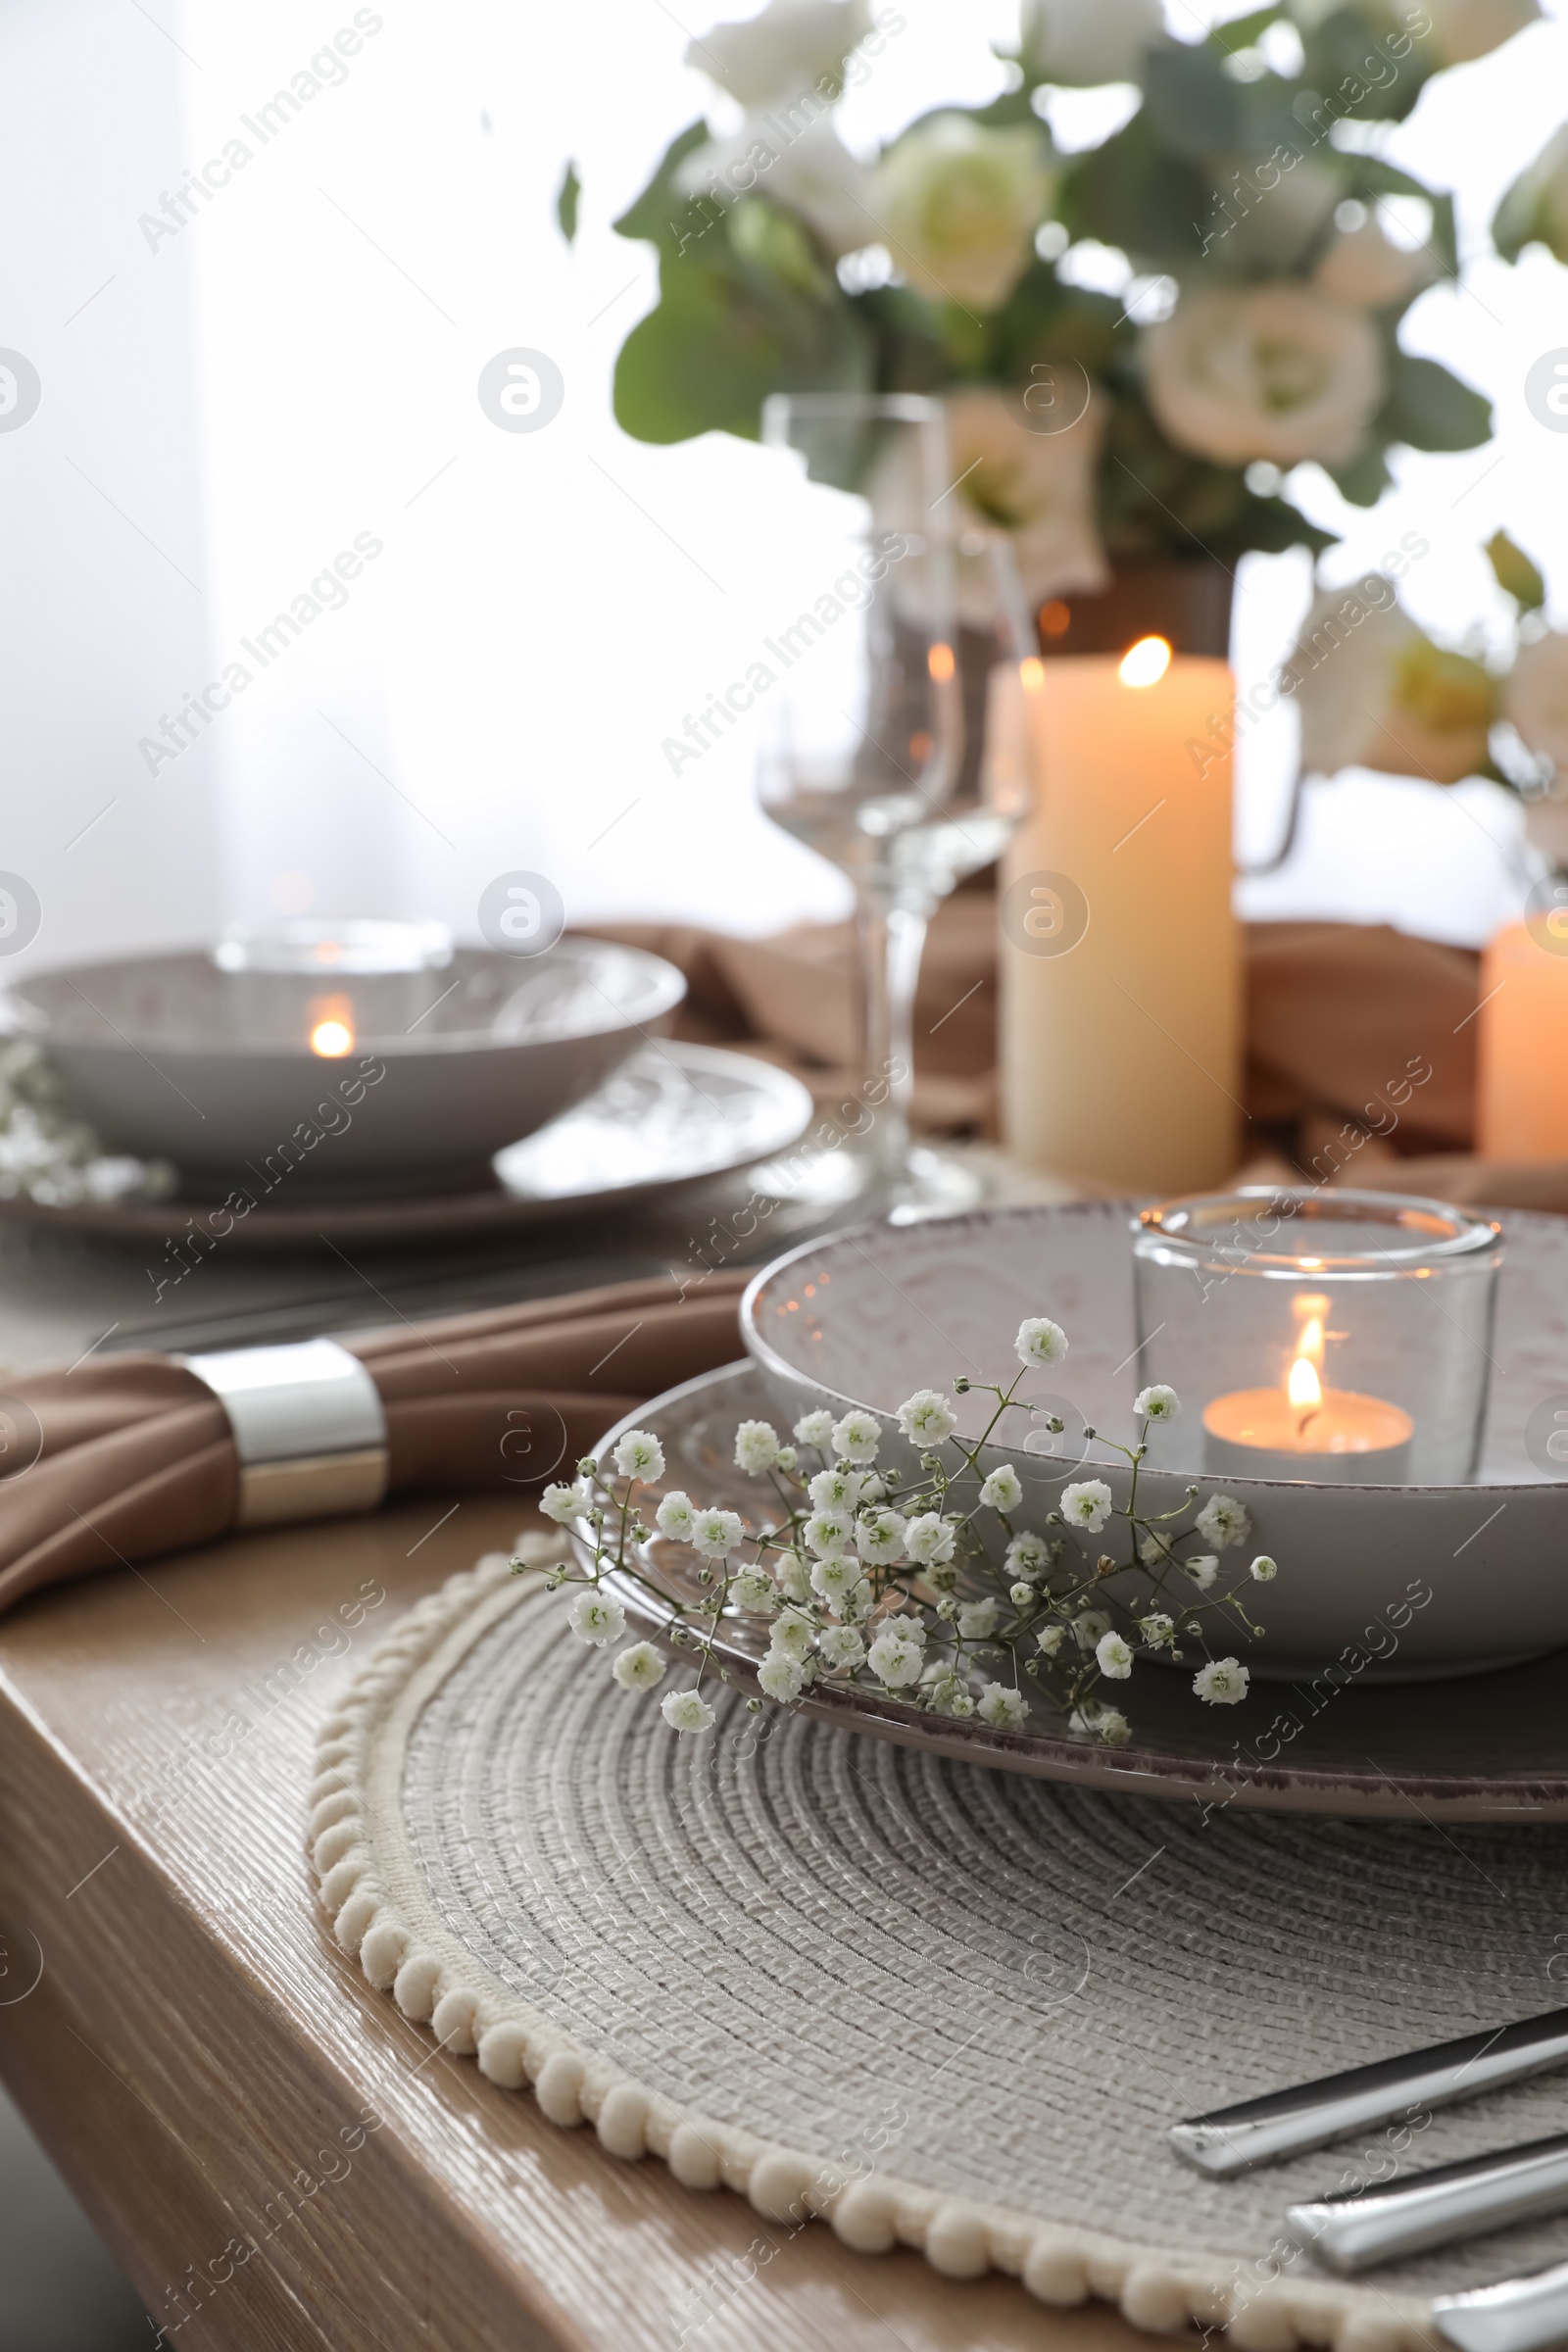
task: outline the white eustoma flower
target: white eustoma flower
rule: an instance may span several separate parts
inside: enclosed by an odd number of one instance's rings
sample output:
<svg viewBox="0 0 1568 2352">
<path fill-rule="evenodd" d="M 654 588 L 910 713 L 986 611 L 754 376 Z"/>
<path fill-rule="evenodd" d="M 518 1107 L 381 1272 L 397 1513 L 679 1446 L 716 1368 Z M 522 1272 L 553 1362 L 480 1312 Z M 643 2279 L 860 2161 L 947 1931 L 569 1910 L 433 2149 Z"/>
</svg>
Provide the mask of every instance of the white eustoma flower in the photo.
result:
<svg viewBox="0 0 1568 2352">
<path fill-rule="evenodd" d="M 812 1552 L 823 1558 L 840 1558 L 849 1546 L 855 1531 L 853 1518 L 847 1509 L 818 1512 L 805 1522 L 803 1533 L 805 1542 Z"/>
<path fill-rule="evenodd" d="M 816 1636 L 818 1651 L 831 1671 L 840 1672 L 856 1668 L 865 1660 L 865 1646 L 861 1636 L 851 1627 L 843 1624 L 822 1628 Z"/>
<path fill-rule="evenodd" d="M 1102 1480 L 1091 1480 L 1067 1485 L 1063 1490 L 1060 1505 L 1063 1518 L 1069 1523 L 1091 1533 L 1098 1533 L 1103 1528 L 1111 1512 L 1113 1501 L 1111 1490 Z"/>
<path fill-rule="evenodd" d="M 663 1475 L 665 1464 L 663 1450 L 658 1439 L 649 1432 L 635 1430 L 625 1434 L 617 1443 L 614 1449 L 614 1460 L 620 1475 L 645 1483 L 659 1480 Z"/>
<path fill-rule="evenodd" d="M 1030 1712 L 1028 1702 L 1018 1690 L 994 1681 L 983 1685 L 976 1710 L 982 1720 L 995 1727 L 1009 1730 L 1021 1730 Z"/>
<path fill-rule="evenodd" d="M 693 1546 L 706 1558 L 716 1559 L 725 1557 L 743 1542 L 745 1533 L 743 1521 L 737 1513 L 723 1509 L 710 1508 L 697 1512 L 690 1541 Z"/>
<path fill-rule="evenodd" d="M 1114 82 L 1133 83 L 1141 78 L 1147 49 L 1160 38 L 1164 24 L 1159 0 L 1024 0 L 1021 22 L 1021 48 L 1031 78 L 1070 87 L 1092 87 Z"/>
<path fill-rule="evenodd" d="M 875 1460 L 881 1441 L 881 1426 L 874 1416 L 855 1408 L 832 1426 L 832 1445 L 840 1460 L 865 1467 Z"/>
<path fill-rule="evenodd" d="M 1165 1420 L 1175 1418 L 1180 1410 L 1179 1399 L 1175 1391 L 1165 1384 L 1152 1384 L 1140 1391 L 1134 1402 L 1135 1414 L 1152 1420 Z"/>
<path fill-rule="evenodd" d="M 697 1512 L 688 1495 L 680 1491 L 672 1491 L 663 1496 L 656 1512 L 656 1525 L 661 1533 L 670 1540 L 690 1544 L 695 1530 Z"/>
<path fill-rule="evenodd" d="M 747 1420 L 739 1424 L 735 1432 L 734 1460 L 739 1469 L 755 1475 L 762 1473 L 779 1462 L 780 1441 L 776 1430 L 768 1423 L 759 1420 Z"/>
<path fill-rule="evenodd" d="M 805 1415 L 794 1424 L 792 1434 L 800 1444 L 821 1449 L 828 1447 L 832 1440 L 833 1419 L 831 1413 L 824 1409 L 816 1409 Z"/>
<path fill-rule="evenodd" d="M 1026 1368 L 1045 1368 L 1062 1360 L 1068 1348 L 1068 1341 L 1060 1326 L 1047 1317 L 1027 1318 L 1020 1326 L 1015 1341 L 1015 1349 L 1019 1359 Z"/>
<path fill-rule="evenodd" d="M 731 1579 L 729 1589 L 730 1596 L 737 1605 L 753 1613 L 769 1615 L 778 1607 L 779 1593 L 771 1578 L 760 1567 L 745 1566 L 738 1570 Z"/>
<path fill-rule="evenodd" d="M 1065 1630 L 1059 1623 L 1042 1628 L 1036 1637 L 1037 1649 L 1048 1657 L 1054 1657 L 1060 1649 Z"/>
<path fill-rule="evenodd" d="M 898 1419 L 905 1435 L 914 1441 L 933 1446 L 946 1440 L 957 1426 L 957 1413 L 950 1397 L 931 1389 L 922 1389 L 915 1392 L 898 1407 Z"/>
<path fill-rule="evenodd" d="M 819 1559 L 811 1569 L 810 1582 L 813 1591 L 836 1607 L 846 1594 L 857 1587 L 861 1580 L 860 1563 L 847 1556 Z"/>
<path fill-rule="evenodd" d="M 1506 191 L 1493 223 L 1493 239 L 1507 258 L 1514 258 L 1527 243 L 1540 242 L 1560 262 L 1568 259 L 1568 126 L 1566 122 L 1553 134 L 1543 151 Z"/>
<path fill-rule="evenodd" d="M 596 1646 L 619 1638 L 625 1628 L 625 1615 L 621 1604 L 612 1597 L 602 1595 L 596 1589 L 586 1588 L 577 1592 L 568 1608 L 568 1620 L 573 1631 L 585 1642 Z"/>
<path fill-rule="evenodd" d="M 986 1639 L 994 1632 L 999 1604 L 994 1596 L 988 1595 L 977 1600 L 959 1604 L 956 1614 L 956 1625 L 959 1636 L 964 1639 Z"/>
<path fill-rule="evenodd" d="M 816 1630 L 812 1619 L 794 1606 L 779 1615 L 770 1626 L 769 1653 L 798 1661 L 808 1657 L 812 1646 Z"/>
<path fill-rule="evenodd" d="M 742 22 L 717 24 L 690 41 L 683 62 L 707 75 L 719 90 L 745 108 L 760 108 L 824 87 L 829 99 L 840 89 L 846 58 L 871 28 L 868 0 L 770 0 L 758 15 Z"/>
<path fill-rule="evenodd" d="M 1193 1690 L 1200 1699 L 1211 1704 L 1234 1704 L 1246 1697 L 1250 1681 L 1250 1671 L 1233 1657 L 1208 1662 L 1193 1679 Z"/>
<path fill-rule="evenodd" d="M 580 1484 L 567 1485 L 557 1483 L 546 1487 L 540 1498 L 540 1508 L 546 1516 L 559 1523 L 565 1524 L 582 1514 L 588 1507 L 589 1497 L 586 1488 Z"/>
<path fill-rule="evenodd" d="M 1086 1652 L 1095 1649 L 1101 1639 L 1112 1629 L 1109 1618 L 1101 1611 L 1089 1610 L 1081 1613 L 1072 1620 L 1072 1630 L 1080 1649 Z"/>
<path fill-rule="evenodd" d="M 799 1696 L 804 1684 L 803 1666 L 787 1655 L 773 1652 L 759 1665 L 757 1678 L 760 1687 L 766 1695 L 780 1702 L 787 1702 Z"/>
<path fill-rule="evenodd" d="M 843 145 L 826 100 L 807 92 L 774 114 L 748 114 L 735 130 L 710 140 L 685 157 L 673 175 L 679 193 L 719 205 L 733 204 L 757 193 L 804 220 L 832 260 L 858 250 L 876 238 L 879 228 L 873 215 L 874 173 Z"/>
<path fill-rule="evenodd" d="M 1213 1554 L 1199 1554 L 1179 1563 L 1190 1578 L 1202 1591 L 1207 1591 L 1212 1587 L 1217 1577 L 1219 1565 L 1217 1556 Z"/>
<path fill-rule="evenodd" d="M 1270 1555 L 1259 1555 L 1251 1562 L 1250 1573 L 1252 1580 L 1261 1583 L 1273 1581 L 1278 1573 L 1277 1563 Z"/>
<path fill-rule="evenodd" d="M 1315 268 L 1312 282 L 1318 291 L 1338 302 L 1373 311 L 1404 300 L 1438 271 L 1435 258 L 1425 246 L 1407 248 L 1390 240 L 1375 216 L 1337 235 Z"/>
<path fill-rule="evenodd" d="M 683 1733 L 701 1733 L 710 1728 L 714 1720 L 713 1709 L 703 1699 L 694 1687 L 666 1693 L 661 1702 L 661 1711 L 665 1721 L 673 1730 Z"/>
<path fill-rule="evenodd" d="M 1196 1524 L 1198 1532 L 1219 1551 L 1244 1543 L 1250 1531 L 1250 1519 L 1245 1507 L 1234 1497 L 1216 1493 L 1198 1513 Z"/>
<path fill-rule="evenodd" d="M 1433 26 L 1433 39 L 1441 62 L 1445 67 L 1469 62 L 1490 54 L 1518 31 L 1539 19 L 1542 13 L 1537 0 L 1432 0 L 1429 12 Z"/>
<path fill-rule="evenodd" d="M 808 1493 L 814 1509 L 819 1512 L 834 1513 L 852 1510 L 860 1497 L 864 1482 L 863 1474 L 837 1464 L 814 1475 L 808 1482 Z"/>
<path fill-rule="evenodd" d="M 1004 1555 L 1004 1566 L 1010 1574 L 1030 1580 L 1038 1579 L 1049 1565 L 1049 1547 L 1044 1538 L 1034 1532 L 1026 1531 L 1014 1537 L 1007 1546 Z"/>
<path fill-rule="evenodd" d="M 874 174 L 872 208 L 899 268 L 911 285 L 932 299 L 984 313 L 1003 304 L 1034 258 L 1034 232 L 1046 215 L 1056 181 L 1047 141 L 1036 125 L 989 128 L 962 115 L 944 113 L 915 123 L 885 152 Z"/>
<path fill-rule="evenodd" d="M 1096 1645 L 1096 1655 L 1101 1671 L 1109 1679 L 1128 1679 L 1132 1671 L 1133 1653 L 1130 1645 L 1120 1634 L 1113 1631 L 1102 1636 Z"/>
<path fill-rule="evenodd" d="M 1139 1631 L 1148 1645 L 1154 1648 L 1165 1646 L 1171 1642 L 1174 1632 L 1174 1621 L 1169 1615 L 1162 1612 L 1155 1612 L 1139 1621 Z"/>
<path fill-rule="evenodd" d="M 1285 467 L 1311 459 L 1333 466 L 1358 454 L 1387 389 L 1384 359 L 1376 328 L 1364 313 L 1288 280 L 1249 287 L 1204 287 L 1184 297 L 1168 319 L 1145 331 L 1147 396 L 1158 421 L 1177 446 L 1233 466 L 1261 459 Z"/>
<path fill-rule="evenodd" d="M 925 1512 L 907 1521 L 905 1532 L 905 1544 L 908 1558 L 918 1564 L 927 1566 L 945 1564 L 953 1557 L 956 1529 L 936 1512 Z"/>
<path fill-rule="evenodd" d="M 612 1676 L 621 1688 L 633 1690 L 653 1690 L 662 1679 L 667 1669 L 665 1661 L 653 1644 L 645 1641 L 634 1643 L 617 1653 L 612 1662 Z"/>
<path fill-rule="evenodd" d="M 855 1534 L 856 1546 L 862 1560 L 871 1565 L 888 1565 L 903 1557 L 906 1523 L 896 1511 L 882 1509 L 857 1522 Z"/>
<path fill-rule="evenodd" d="M 1502 716 L 1511 722 L 1530 751 L 1550 761 L 1556 772 L 1557 795 L 1528 804 L 1526 824 L 1537 809 L 1551 810 L 1561 826 L 1560 793 L 1568 779 L 1568 635 L 1548 630 L 1534 642 L 1521 647 L 1501 692 Z M 1537 828 L 1532 828 L 1532 838 L 1556 864 L 1568 862 L 1556 855 L 1554 841 L 1539 837 Z"/>
<path fill-rule="evenodd" d="M 1010 1465 L 1003 1465 L 989 1473 L 982 1485 L 979 1497 L 981 1504 L 1004 1513 L 1015 1511 L 1023 1501 L 1023 1490 L 1015 1469 Z"/>
<path fill-rule="evenodd" d="M 907 1620 L 888 1623 L 872 1642 L 868 1654 L 868 1662 L 872 1671 L 883 1684 L 890 1688 L 899 1688 L 917 1680 L 924 1662 L 924 1645 L 911 1639 Z"/>
</svg>

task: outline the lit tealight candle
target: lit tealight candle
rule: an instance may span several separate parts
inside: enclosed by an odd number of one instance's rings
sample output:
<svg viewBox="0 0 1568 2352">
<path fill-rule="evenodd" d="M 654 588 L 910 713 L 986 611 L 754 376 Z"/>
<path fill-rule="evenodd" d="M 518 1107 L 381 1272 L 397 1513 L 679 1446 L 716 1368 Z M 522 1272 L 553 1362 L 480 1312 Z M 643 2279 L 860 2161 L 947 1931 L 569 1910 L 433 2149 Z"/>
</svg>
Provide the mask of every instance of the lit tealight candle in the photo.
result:
<svg viewBox="0 0 1568 2352">
<path fill-rule="evenodd" d="M 1317 1483 L 1402 1484 L 1406 1478 L 1413 1420 L 1392 1401 L 1351 1391 L 1325 1388 L 1321 1378 L 1327 1299 L 1311 1298 L 1297 1300 L 1298 1311 L 1304 1314 L 1295 1356 L 1283 1387 L 1241 1390 L 1216 1397 L 1203 1409 L 1204 1467 L 1208 1474 L 1308 1480 Z"/>
</svg>

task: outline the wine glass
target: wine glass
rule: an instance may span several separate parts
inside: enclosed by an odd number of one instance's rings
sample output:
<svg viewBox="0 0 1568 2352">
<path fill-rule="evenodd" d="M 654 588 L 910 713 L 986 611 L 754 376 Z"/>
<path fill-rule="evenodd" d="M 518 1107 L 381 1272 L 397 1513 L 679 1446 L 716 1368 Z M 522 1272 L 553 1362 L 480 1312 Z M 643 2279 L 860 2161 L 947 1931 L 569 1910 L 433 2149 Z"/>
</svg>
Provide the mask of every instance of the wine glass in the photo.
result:
<svg viewBox="0 0 1568 2352">
<path fill-rule="evenodd" d="M 776 642 L 789 666 L 767 700 L 757 773 L 760 803 L 772 821 L 841 868 L 854 884 L 859 950 L 859 1100 L 854 1132 L 792 1185 L 792 1197 L 825 1206 L 853 1204 L 903 1215 L 971 1206 L 984 1188 L 955 1156 L 909 1142 L 913 1007 L 927 925 L 939 903 L 967 876 L 995 860 L 1028 806 L 1023 697 L 1040 682 L 1026 609 L 1004 533 L 945 530 L 942 504 L 950 487 L 942 404 L 912 395 L 774 395 L 764 406 L 764 441 L 804 451 L 813 475 L 841 483 L 861 478 L 879 438 L 906 437 L 900 461 L 919 485 L 922 530 L 847 528 L 820 545 L 825 601 L 808 606 Z"/>
</svg>

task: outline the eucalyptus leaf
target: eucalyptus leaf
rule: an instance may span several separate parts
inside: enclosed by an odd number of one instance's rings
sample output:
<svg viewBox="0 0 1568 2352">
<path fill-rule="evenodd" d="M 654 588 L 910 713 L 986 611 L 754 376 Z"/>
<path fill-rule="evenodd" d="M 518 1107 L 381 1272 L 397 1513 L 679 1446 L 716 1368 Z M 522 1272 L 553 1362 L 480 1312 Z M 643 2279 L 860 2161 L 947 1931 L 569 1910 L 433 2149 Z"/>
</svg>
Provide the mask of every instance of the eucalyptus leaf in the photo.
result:
<svg viewBox="0 0 1568 2352">
<path fill-rule="evenodd" d="M 1456 452 L 1476 447 L 1489 440 L 1494 426 L 1491 402 L 1434 361 L 1396 351 L 1393 360 L 1391 396 L 1382 419 L 1390 438 L 1429 452 Z"/>
<path fill-rule="evenodd" d="M 556 200 L 556 217 L 563 235 L 569 247 L 574 241 L 577 228 L 581 183 L 573 161 L 567 161 Z"/>
</svg>

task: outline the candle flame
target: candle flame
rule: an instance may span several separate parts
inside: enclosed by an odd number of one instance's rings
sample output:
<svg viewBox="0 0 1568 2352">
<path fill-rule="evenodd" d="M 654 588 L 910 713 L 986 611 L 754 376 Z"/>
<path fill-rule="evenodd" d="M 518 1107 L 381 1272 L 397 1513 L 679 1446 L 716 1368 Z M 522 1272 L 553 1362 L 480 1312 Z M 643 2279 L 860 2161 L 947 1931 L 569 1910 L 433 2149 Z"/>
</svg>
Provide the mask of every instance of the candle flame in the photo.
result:
<svg viewBox="0 0 1568 2352">
<path fill-rule="evenodd" d="M 355 1040 L 353 1030 L 345 1023 L 336 1019 L 326 1019 L 318 1023 L 310 1033 L 310 1046 L 313 1053 L 323 1057 L 340 1057 L 352 1052 Z"/>
<path fill-rule="evenodd" d="M 1039 658 L 1027 657 L 1019 663 L 1019 674 L 1025 693 L 1038 693 L 1043 687 L 1045 679 L 1044 663 Z"/>
<path fill-rule="evenodd" d="M 928 672 L 933 681 L 939 684 L 947 683 L 955 676 L 956 662 L 953 648 L 945 642 L 937 641 L 930 646 L 928 653 Z"/>
<path fill-rule="evenodd" d="M 1130 687 L 1145 688 L 1154 685 L 1165 675 L 1172 658 L 1172 651 L 1168 642 L 1160 636 L 1149 636 L 1139 640 L 1128 651 L 1119 664 L 1118 675 L 1122 683 Z"/>
<path fill-rule="evenodd" d="M 1288 1396 L 1292 1405 L 1297 1408 L 1321 1406 L 1322 1389 L 1314 1363 L 1303 1353 L 1292 1365 L 1287 1384 Z M 1319 1326 L 1319 1342 L 1321 1345 L 1321 1331 Z"/>
</svg>

